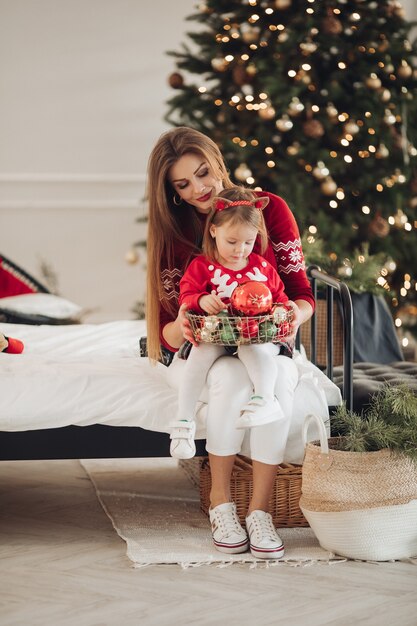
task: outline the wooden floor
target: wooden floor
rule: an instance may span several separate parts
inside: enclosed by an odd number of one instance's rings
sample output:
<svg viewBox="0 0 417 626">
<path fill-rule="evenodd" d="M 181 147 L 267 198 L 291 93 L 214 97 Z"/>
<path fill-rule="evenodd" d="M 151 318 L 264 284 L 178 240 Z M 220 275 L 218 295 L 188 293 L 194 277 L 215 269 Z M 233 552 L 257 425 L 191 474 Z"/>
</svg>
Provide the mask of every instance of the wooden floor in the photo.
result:
<svg viewBox="0 0 417 626">
<path fill-rule="evenodd" d="M 409 563 L 391 563 L 377 564 L 353 562 L 331 565 L 323 564 L 306 567 L 292 567 L 283 564 L 276 567 L 251 569 L 246 565 L 235 565 L 225 568 L 206 566 L 184 570 L 172 565 L 133 569 L 125 554 L 125 544 L 116 534 L 97 500 L 93 487 L 77 461 L 1 462 L 0 469 L 0 626 L 110 626 L 188 624 L 264 625 L 283 624 L 290 626 L 370 625 L 417 626 L 417 565 Z"/>
</svg>

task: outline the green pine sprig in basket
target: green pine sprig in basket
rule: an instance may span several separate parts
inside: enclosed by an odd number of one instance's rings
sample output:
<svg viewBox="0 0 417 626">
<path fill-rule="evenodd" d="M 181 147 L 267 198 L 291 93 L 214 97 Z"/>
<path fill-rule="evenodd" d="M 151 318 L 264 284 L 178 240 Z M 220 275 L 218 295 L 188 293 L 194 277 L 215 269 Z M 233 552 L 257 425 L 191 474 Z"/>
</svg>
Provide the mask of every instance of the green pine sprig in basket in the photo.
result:
<svg viewBox="0 0 417 626">
<path fill-rule="evenodd" d="M 396 453 L 405 454 L 417 463 L 417 397 L 411 388 L 406 384 L 392 385 L 387 384 L 372 396 L 366 413 L 358 414 L 346 409 L 345 405 L 339 406 L 332 420 L 332 428 L 342 437 L 340 441 L 340 448 L 346 451 L 361 452 L 375 451 L 386 448 Z"/>
</svg>

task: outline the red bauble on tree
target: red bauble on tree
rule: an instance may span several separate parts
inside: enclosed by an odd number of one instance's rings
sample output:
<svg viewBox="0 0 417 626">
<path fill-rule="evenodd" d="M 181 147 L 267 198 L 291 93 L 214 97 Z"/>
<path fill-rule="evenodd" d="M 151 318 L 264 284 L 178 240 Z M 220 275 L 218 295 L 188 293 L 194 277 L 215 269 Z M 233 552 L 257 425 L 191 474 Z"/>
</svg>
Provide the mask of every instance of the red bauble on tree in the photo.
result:
<svg viewBox="0 0 417 626">
<path fill-rule="evenodd" d="M 232 294 L 230 299 L 233 309 L 239 313 L 248 316 L 254 316 L 264 314 L 269 312 L 273 303 L 272 295 L 270 289 L 263 282 L 253 281 L 249 281 L 236 287 Z"/>
</svg>

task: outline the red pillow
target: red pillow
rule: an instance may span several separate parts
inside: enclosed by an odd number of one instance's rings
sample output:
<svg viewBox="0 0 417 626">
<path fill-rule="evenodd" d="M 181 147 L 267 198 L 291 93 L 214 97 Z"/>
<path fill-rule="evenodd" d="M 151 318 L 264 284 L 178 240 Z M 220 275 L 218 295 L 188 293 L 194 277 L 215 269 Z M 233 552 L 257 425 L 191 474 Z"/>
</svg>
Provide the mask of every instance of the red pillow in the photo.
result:
<svg viewBox="0 0 417 626">
<path fill-rule="evenodd" d="M 8 266 L 5 266 L 2 259 L 0 257 L 0 298 L 31 293 L 35 293 L 35 290 L 29 286 L 26 282 L 13 273 L 13 269 Z"/>
</svg>

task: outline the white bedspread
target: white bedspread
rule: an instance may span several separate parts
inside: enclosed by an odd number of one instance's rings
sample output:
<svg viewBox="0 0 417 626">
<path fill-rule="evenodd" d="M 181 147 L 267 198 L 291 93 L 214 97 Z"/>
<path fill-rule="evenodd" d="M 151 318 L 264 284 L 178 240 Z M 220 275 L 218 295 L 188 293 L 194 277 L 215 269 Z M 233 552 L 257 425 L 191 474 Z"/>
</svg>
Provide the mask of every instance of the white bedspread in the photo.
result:
<svg viewBox="0 0 417 626">
<path fill-rule="evenodd" d="M 0 331 L 6 335 L 21 339 L 25 345 L 25 351 L 19 355 L 0 354 L 0 430 L 18 431 L 59 427 L 74 424 L 84 426 L 98 423 L 111 425 L 136 426 L 159 432 L 167 432 L 176 408 L 176 392 L 165 383 L 165 365 L 152 367 L 146 358 L 139 357 L 139 338 L 146 333 L 145 321 L 117 321 L 98 325 L 87 324 L 64 326 L 39 326 L 0 324 Z M 299 456 L 299 432 L 306 413 L 316 411 L 324 417 L 325 406 L 341 403 L 340 392 L 323 374 L 299 354 L 295 360 L 299 368 L 300 380 L 295 395 L 294 412 L 288 447 L 288 461 L 296 462 Z M 196 436 L 202 439 L 205 435 L 204 422 L 200 420 Z M 291 452 L 291 436 L 295 439 L 296 452 Z"/>
</svg>

